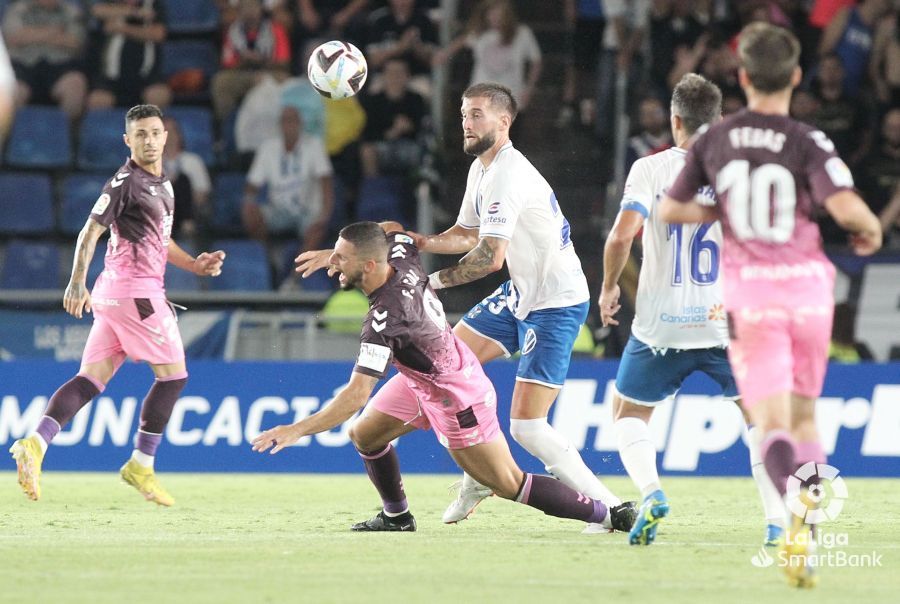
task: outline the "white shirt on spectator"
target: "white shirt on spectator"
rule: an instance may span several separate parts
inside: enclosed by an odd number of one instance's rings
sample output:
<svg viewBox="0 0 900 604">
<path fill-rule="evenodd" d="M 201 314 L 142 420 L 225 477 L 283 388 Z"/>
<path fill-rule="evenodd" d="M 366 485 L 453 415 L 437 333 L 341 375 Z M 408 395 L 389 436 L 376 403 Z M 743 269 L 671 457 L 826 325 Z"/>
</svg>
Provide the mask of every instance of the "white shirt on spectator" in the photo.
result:
<svg viewBox="0 0 900 604">
<path fill-rule="evenodd" d="M 247 180 L 249 184 L 259 188 L 266 186 L 268 190 L 268 202 L 288 213 L 316 216 L 321 210 L 323 202 L 323 194 L 320 179 L 333 173 L 332 166 L 321 138 L 304 133 L 292 151 L 286 151 L 282 137 L 271 139 L 262 144 L 255 155 Z"/>
<path fill-rule="evenodd" d="M 474 61 L 471 83 L 494 82 L 508 86 L 515 98 L 519 97 L 525 88 L 526 68 L 527 63 L 541 60 L 541 51 L 533 32 L 527 25 L 520 25 L 511 43 L 507 47 L 501 44 L 500 33 L 495 30 L 489 30 L 468 39 L 467 43 L 472 49 Z"/>
</svg>

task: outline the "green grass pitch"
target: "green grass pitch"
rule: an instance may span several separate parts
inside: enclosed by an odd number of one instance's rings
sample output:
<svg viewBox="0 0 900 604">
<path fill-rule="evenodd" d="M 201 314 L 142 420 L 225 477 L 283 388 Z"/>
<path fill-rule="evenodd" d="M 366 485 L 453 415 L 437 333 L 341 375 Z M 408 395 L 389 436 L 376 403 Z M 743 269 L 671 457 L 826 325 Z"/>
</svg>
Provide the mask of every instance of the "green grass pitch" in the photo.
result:
<svg viewBox="0 0 900 604">
<path fill-rule="evenodd" d="M 665 478 L 664 486 L 674 508 L 652 547 L 630 547 L 624 535 L 581 535 L 582 524 L 549 518 L 530 508 L 491 497 L 471 519 L 455 526 L 443 526 L 439 517 L 452 496 L 446 488 L 456 477 L 407 475 L 404 482 L 420 530 L 413 534 L 354 534 L 348 526 L 377 512 L 378 498 L 364 475 L 161 474 L 162 481 L 178 500 L 175 507 L 166 509 L 144 502 L 134 490 L 120 483 L 117 474 L 44 473 L 42 501 L 30 503 L 19 490 L 14 473 L 0 473 L 0 602 L 188 603 L 259 602 L 418 602 L 663 603 L 742 602 L 897 603 L 900 592 L 900 528 L 895 503 L 900 497 L 900 480 L 847 479 L 850 495 L 838 520 L 827 525 L 828 530 L 847 533 L 850 545 L 838 547 L 850 553 L 880 553 L 881 568 L 823 568 L 818 588 L 807 593 L 787 588 L 778 568 L 755 568 L 749 561 L 759 548 L 763 529 L 760 505 L 751 479 Z M 608 479 L 612 489 L 624 494 L 635 492 L 626 478 Z"/>
</svg>

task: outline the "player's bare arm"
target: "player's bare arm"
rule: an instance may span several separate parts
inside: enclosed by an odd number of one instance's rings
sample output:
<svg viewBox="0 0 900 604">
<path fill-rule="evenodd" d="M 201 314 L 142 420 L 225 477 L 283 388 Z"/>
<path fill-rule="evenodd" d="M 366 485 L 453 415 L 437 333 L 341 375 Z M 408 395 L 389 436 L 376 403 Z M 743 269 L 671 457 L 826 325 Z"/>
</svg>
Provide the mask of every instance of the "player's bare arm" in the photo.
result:
<svg viewBox="0 0 900 604">
<path fill-rule="evenodd" d="M 881 248 L 883 235 L 880 221 L 858 195 L 850 190 L 842 190 L 826 198 L 824 203 L 827 211 L 833 217 L 837 224 L 851 233 L 850 243 L 856 254 L 864 256 L 873 254 Z"/>
<path fill-rule="evenodd" d="M 330 264 L 329 259 L 334 251 L 333 249 L 316 250 L 312 250 L 301 253 L 294 259 L 295 265 L 295 272 L 300 273 L 302 278 L 306 278 L 322 268 L 328 269 L 328 277 L 333 276 L 337 271 L 336 267 Z M 403 225 L 395 221 L 386 221 L 379 224 L 385 232 L 404 231 Z"/>
<path fill-rule="evenodd" d="M 168 262 L 181 269 L 195 274 L 199 276 L 217 276 L 221 274 L 222 265 L 226 256 L 224 251 L 220 250 L 213 252 L 205 252 L 200 254 L 195 258 L 186 252 L 176 243 L 170 239 L 168 246 Z"/>
<path fill-rule="evenodd" d="M 702 205 L 694 201 L 684 203 L 676 200 L 667 195 L 662 201 L 659 206 L 660 217 L 664 222 L 676 224 L 685 223 L 711 223 L 718 220 L 718 206 L 710 206 Z"/>
<path fill-rule="evenodd" d="M 275 454 L 306 436 L 329 430 L 347 421 L 365 405 L 379 379 L 357 372 L 353 372 L 349 384 L 323 409 L 293 424 L 281 425 L 263 432 L 251 442 L 254 451 L 261 452 L 271 449 L 270 454 Z"/>
<path fill-rule="evenodd" d="M 477 246 L 462 258 L 457 265 L 436 272 L 431 275 L 431 285 L 438 288 L 451 287 L 472 282 L 499 270 L 503 265 L 508 244 L 508 240 L 497 237 L 486 236 L 481 239 Z"/>
<path fill-rule="evenodd" d="M 618 281 L 625 267 L 629 257 L 634 238 L 643 226 L 644 218 L 637 210 L 624 210 L 619 213 L 605 244 L 603 260 L 604 274 L 601 292 L 598 302 L 601 314 L 602 324 L 606 326 L 620 324 L 613 317 L 621 307 L 619 302 L 620 292 Z"/>
<path fill-rule="evenodd" d="M 84 311 L 91 312 L 91 297 L 86 285 L 87 270 L 95 251 L 97 241 L 108 228 L 89 218 L 80 232 L 77 239 L 74 256 L 72 273 L 64 294 L 63 304 L 66 312 L 80 319 Z"/>
<path fill-rule="evenodd" d="M 411 236 L 419 250 L 436 254 L 457 254 L 466 253 L 473 250 L 479 244 L 479 228 L 466 228 L 456 223 L 454 226 L 441 233 L 432 235 L 424 235 L 411 231 L 406 232 Z"/>
</svg>

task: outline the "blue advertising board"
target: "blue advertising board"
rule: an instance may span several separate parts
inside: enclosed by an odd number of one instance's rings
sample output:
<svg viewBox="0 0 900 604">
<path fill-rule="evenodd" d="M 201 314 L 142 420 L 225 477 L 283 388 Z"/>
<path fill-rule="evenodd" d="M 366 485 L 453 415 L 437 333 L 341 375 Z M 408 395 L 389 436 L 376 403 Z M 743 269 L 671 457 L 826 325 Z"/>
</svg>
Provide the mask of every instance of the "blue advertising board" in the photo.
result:
<svg viewBox="0 0 900 604">
<path fill-rule="evenodd" d="M 294 421 L 322 408 L 348 380 L 353 365 L 349 362 L 235 363 L 196 361 L 189 363 L 190 379 L 176 406 L 158 454 L 157 467 L 160 471 L 315 472 L 361 472 L 362 466 L 348 436 L 349 422 L 333 431 L 313 436 L 275 456 L 251 452 L 249 443 L 262 429 Z M 831 365 L 817 409 L 817 423 L 830 462 L 846 474 L 861 476 L 900 476 L 900 364 Z M 715 395 L 715 384 L 702 375 L 694 375 L 673 403 L 659 407 L 650 425 L 662 474 L 749 475 L 748 453 L 743 442 L 743 421 L 737 407 Z M 154 380 L 148 367 L 128 362 L 106 389 L 59 434 L 45 462 L 45 470 L 115 470 L 129 454 L 139 418 L 141 401 Z M 603 476 L 624 474 L 617 452 L 611 412 L 611 387 L 618 363 L 610 361 L 575 361 L 550 417 L 551 423 L 581 450 L 587 465 Z M 37 424 L 54 390 L 77 372 L 78 364 L 37 360 L 0 363 L 0 446 L 7 446 Z M 432 433 L 418 432 L 402 437 L 398 447 L 404 472 L 457 472 L 455 465 Z M 497 389 L 501 425 L 508 431 L 509 408 L 515 376 L 515 362 L 497 361 L 486 368 Z M 524 469 L 543 473 L 543 466 L 510 439 L 512 451 Z"/>
</svg>

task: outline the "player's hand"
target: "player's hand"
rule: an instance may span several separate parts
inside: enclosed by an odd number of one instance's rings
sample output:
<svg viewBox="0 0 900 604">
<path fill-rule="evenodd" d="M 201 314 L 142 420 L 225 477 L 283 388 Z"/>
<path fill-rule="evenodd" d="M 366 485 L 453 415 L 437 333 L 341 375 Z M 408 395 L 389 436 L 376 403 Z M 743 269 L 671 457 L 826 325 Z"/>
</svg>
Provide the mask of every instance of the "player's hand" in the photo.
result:
<svg viewBox="0 0 900 604">
<path fill-rule="evenodd" d="M 257 452 L 263 453 L 271 448 L 270 454 L 274 455 L 286 447 L 295 444 L 303 435 L 297 430 L 295 425 L 281 425 L 263 432 L 252 441 L 252 449 Z"/>
<path fill-rule="evenodd" d="M 301 274 L 302 278 L 306 278 L 321 269 L 328 268 L 328 276 L 331 277 L 336 272 L 336 268 L 330 264 L 329 259 L 334 250 L 329 249 L 327 250 L 314 250 L 303 252 L 294 259 L 296 266 L 294 271 Z"/>
<path fill-rule="evenodd" d="M 92 304 L 91 297 L 84 283 L 77 283 L 69 282 L 64 294 L 63 306 L 67 313 L 79 319 L 82 318 L 83 312 L 92 312 Z"/>
<path fill-rule="evenodd" d="M 619 322 L 612 317 L 621 309 L 621 304 L 619 304 L 620 290 L 619 286 L 615 285 L 612 289 L 602 291 L 598 301 L 603 326 L 619 325 Z"/>
<path fill-rule="evenodd" d="M 204 252 L 197 256 L 194 262 L 194 270 L 197 275 L 204 276 L 220 276 L 222 265 L 226 256 L 225 251 L 219 250 L 214 252 Z"/>
<path fill-rule="evenodd" d="M 855 254 L 861 256 L 868 256 L 873 254 L 881 248 L 882 244 L 882 232 L 879 230 L 873 230 L 869 231 L 862 231 L 858 233 L 851 234 L 850 239 L 850 244 Z"/>
<path fill-rule="evenodd" d="M 406 234 L 413 239 L 414 245 L 421 251 L 425 251 L 424 248 L 426 246 L 428 237 L 419 233 L 413 231 L 407 230 Z"/>
</svg>

